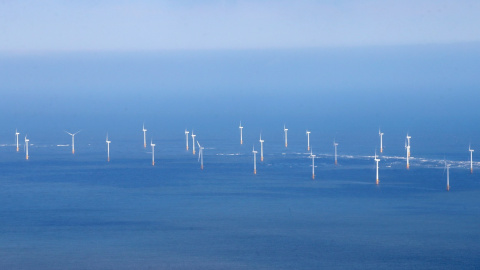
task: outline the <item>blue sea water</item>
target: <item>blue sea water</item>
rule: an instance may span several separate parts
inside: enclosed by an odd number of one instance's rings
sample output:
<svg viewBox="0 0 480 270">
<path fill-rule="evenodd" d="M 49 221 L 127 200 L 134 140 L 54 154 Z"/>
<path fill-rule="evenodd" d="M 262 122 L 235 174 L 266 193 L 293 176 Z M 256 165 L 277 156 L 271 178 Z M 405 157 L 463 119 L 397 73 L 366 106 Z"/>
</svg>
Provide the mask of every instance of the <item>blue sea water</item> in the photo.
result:
<svg viewBox="0 0 480 270">
<path fill-rule="evenodd" d="M 475 125 L 480 113 L 477 108 L 480 64 L 478 46 L 466 45 L 448 46 L 291 51 L 185 52 L 122 54 L 56 54 L 1 57 L 0 66 L 2 84 L 0 148 L 0 269 L 393 269 L 475 269 L 479 267 L 480 233 L 480 162 L 475 161 L 474 173 L 470 175 L 468 145 L 476 150 L 480 137 L 480 129 Z M 193 152 L 185 150 L 185 128 L 194 131 L 205 150 L 203 171 Z M 18 154 L 14 148 L 14 128 L 30 138 L 30 159 L 26 162 L 22 144 Z M 374 151 L 379 149 L 378 127 L 384 132 L 384 152 L 380 156 L 380 185 L 375 185 Z M 316 179 L 311 179 L 311 161 L 306 146 L 305 129 L 311 130 L 311 144 L 316 155 Z M 265 162 L 257 156 L 257 175 L 253 174 L 253 146 L 259 151 L 259 133 L 265 140 Z M 405 169 L 404 139 L 407 132 L 412 136 L 412 157 L 410 170 Z M 155 143 L 156 166 L 151 165 L 151 149 L 143 147 L 142 123 L 147 127 L 147 138 Z M 446 191 L 443 159 L 450 161 L 450 192 Z M 65 131 L 83 130 L 76 136 L 75 155 L 71 155 L 71 139 Z M 105 137 L 107 131 L 111 140 L 111 161 L 107 163 Z M 339 164 L 334 166 L 333 139 L 339 142 Z M 244 125 L 244 145 L 239 145 L 239 120 Z M 283 124 L 288 127 L 288 148 L 284 147 Z"/>
</svg>

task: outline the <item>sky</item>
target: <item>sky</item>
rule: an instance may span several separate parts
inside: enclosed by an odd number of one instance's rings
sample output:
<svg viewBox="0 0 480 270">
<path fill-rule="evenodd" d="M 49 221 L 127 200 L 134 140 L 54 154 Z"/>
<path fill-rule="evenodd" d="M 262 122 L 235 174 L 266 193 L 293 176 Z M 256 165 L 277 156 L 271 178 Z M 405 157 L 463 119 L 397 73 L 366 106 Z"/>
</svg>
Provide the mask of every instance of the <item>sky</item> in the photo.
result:
<svg viewBox="0 0 480 270">
<path fill-rule="evenodd" d="M 479 42 L 480 38 L 480 2 L 465 0 L 427 0 L 423 1 L 409 0 L 400 1 L 384 0 L 350 1 L 311 1 L 307 0 L 291 1 L 222 1 L 218 0 L 198 1 L 63 1 L 52 0 L 40 1 L 14 1 L 0 0 L 0 52 L 8 53 L 74 51 L 151 51 L 174 50 L 258 49 L 311 48 L 365 46 L 438 44 Z"/>
</svg>

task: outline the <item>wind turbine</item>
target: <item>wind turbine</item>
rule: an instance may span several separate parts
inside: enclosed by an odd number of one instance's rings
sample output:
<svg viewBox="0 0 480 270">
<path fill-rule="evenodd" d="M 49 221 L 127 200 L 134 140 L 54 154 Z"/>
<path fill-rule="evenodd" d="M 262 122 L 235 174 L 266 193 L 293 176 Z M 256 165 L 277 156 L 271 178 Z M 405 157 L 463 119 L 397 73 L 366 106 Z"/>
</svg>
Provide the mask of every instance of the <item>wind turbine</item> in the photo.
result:
<svg viewBox="0 0 480 270">
<path fill-rule="evenodd" d="M 15 133 L 16 137 L 16 150 L 18 153 L 19 149 L 19 137 L 18 139 L 19 136 L 17 135 L 21 134 L 17 131 L 17 128 Z"/>
<path fill-rule="evenodd" d="M 253 151 L 252 152 L 254 155 L 254 174 L 256 174 L 256 158 L 257 150 L 256 152 L 253 146 Z"/>
<path fill-rule="evenodd" d="M 194 132 L 192 128 L 192 135 L 191 133 L 192 141 L 193 154 L 194 156 L 196 152 L 195 151 L 195 138 L 196 134 L 195 136 Z"/>
<path fill-rule="evenodd" d="M 108 132 L 106 136 L 107 150 L 107 160 L 109 163 L 110 159 L 110 150 L 108 149 L 110 149 L 109 145 L 110 146 L 111 141 L 109 141 L 108 136 Z"/>
<path fill-rule="evenodd" d="M 241 120 L 240 122 L 239 128 L 240 130 L 240 143 L 243 144 L 243 126 L 241 124 Z"/>
<path fill-rule="evenodd" d="M 376 183 L 378 186 L 379 182 L 379 162 L 381 160 L 377 158 L 377 155 L 375 150 L 375 156 L 374 160 L 376 163 Z"/>
<path fill-rule="evenodd" d="M 146 134 L 147 128 L 146 130 L 143 123 L 143 125 L 142 130 L 144 134 L 144 148 L 146 148 Z"/>
<path fill-rule="evenodd" d="M 185 130 L 186 142 L 186 148 L 187 152 L 189 148 L 188 141 L 188 137 L 189 131 Z"/>
<path fill-rule="evenodd" d="M 448 163 L 445 160 L 444 174 L 446 169 L 447 175 L 447 190 L 448 192 L 450 188 L 449 183 L 449 172 L 450 164 L 446 164 Z"/>
<path fill-rule="evenodd" d="M 72 134 L 72 133 L 65 131 L 66 133 L 72 136 L 72 154 L 76 153 L 75 152 L 74 141 L 74 136 L 80 132 L 81 131 L 77 131 L 77 132 Z"/>
<path fill-rule="evenodd" d="M 312 158 L 312 180 L 316 179 L 315 178 L 315 169 L 314 160 L 316 156 L 317 155 L 313 155 L 312 150 L 309 157 Z"/>
<path fill-rule="evenodd" d="M 474 150 L 470 148 L 470 144 L 469 146 L 470 156 L 470 166 L 471 172 L 473 175 L 473 154 Z"/>
<path fill-rule="evenodd" d="M 307 136 L 307 151 L 310 151 L 310 138 L 309 140 L 310 134 L 311 132 L 307 130 L 306 132 Z"/>
<path fill-rule="evenodd" d="M 338 143 L 335 142 L 335 139 L 333 144 L 335 149 L 335 165 L 337 165 L 337 149 Z"/>
<path fill-rule="evenodd" d="M 151 140 L 151 145 L 150 143 L 152 150 L 152 166 L 156 165 L 155 164 L 155 154 L 154 156 L 155 151 L 154 153 L 155 144 L 153 144 L 153 140 Z"/>
<path fill-rule="evenodd" d="M 379 128 L 380 143 L 380 153 L 383 153 L 383 137 L 384 133 L 381 132 Z"/>
<path fill-rule="evenodd" d="M 199 149 L 199 156 L 198 158 L 201 163 L 201 168 L 203 171 L 203 151 L 204 147 L 201 146 L 198 141 L 197 142 Z"/>
<path fill-rule="evenodd" d="M 287 132 L 288 130 L 285 126 L 284 124 L 285 141 L 285 145 L 286 149 L 288 145 L 287 136 Z"/>
<path fill-rule="evenodd" d="M 263 141 L 260 133 L 260 140 L 259 141 L 261 145 L 261 152 L 260 150 L 261 156 L 261 160 L 263 163 L 264 158 L 263 157 L 263 147 L 264 139 Z"/>
<path fill-rule="evenodd" d="M 27 134 L 25 137 L 25 146 L 26 156 L 26 160 L 30 159 L 29 158 L 28 149 L 29 143 L 29 139 L 27 139 Z"/>
</svg>

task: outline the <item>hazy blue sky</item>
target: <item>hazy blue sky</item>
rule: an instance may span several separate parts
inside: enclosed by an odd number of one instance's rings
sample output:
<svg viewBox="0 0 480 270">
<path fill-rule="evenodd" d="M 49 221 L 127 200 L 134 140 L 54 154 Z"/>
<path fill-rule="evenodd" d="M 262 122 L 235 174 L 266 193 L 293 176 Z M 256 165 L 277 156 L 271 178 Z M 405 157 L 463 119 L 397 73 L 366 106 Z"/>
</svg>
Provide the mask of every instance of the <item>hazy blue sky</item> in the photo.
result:
<svg viewBox="0 0 480 270">
<path fill-rule="evenodd" d="M 383 0 L 357 1 L 272 1 L 268 0 L 260 1 L 107 1 L 8 1 L 0 0 L 0 51 L 6 52 L 99 50 L 106 51 L 126 51 L 176 49 L 234 49 L 257 48 L 293 48 L 347 46 L 420 44 L 465 42 L 480 42 L 480 1 L 456 0 L 397 1 Z"/>
</svg>

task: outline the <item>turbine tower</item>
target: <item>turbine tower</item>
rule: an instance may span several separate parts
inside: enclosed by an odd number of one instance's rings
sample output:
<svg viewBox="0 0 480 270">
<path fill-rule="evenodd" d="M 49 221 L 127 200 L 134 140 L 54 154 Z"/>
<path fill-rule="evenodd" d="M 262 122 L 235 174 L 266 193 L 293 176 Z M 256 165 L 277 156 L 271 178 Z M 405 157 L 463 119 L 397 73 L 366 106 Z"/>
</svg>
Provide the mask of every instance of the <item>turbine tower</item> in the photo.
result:
<svg viewBox="0 0 480 270">
<path fill-rule="evenodd" d="M 239 128 L 240 130 L 240 143 L 243 144 L 243 126 L 241 124 L 241 120 L 240 122 Z"/>
<path fill-rule="evenodd" d="M 111 141 L 109 141 L 108 136 L 108 132 L 106 136 L 107 150 L 107 160 L 109 163 L 110 159 L 110 150 L 108 149 L 110 149 L 109 145 L 110 146 Z"/>
<path fill-rule="evenodd" d="M 17 128 L 15 133 L 16 137 L 16 149 L 17 153 L 19 150 L 19 136 L 17 135 L 21 134 L 17 131 Z"/>
<path fill-rule="evenodd" d="M 254 155 L 254 174 L 256 174 L 256 158 L 257 150 L 256 152 L 253 146 L 253 151 L 252 152 Z"/>
<path fill-rule="evenodd" d="M 72 136 L 72 154 L 73 154 L 75 153 L 74 140 L 75 135 L 79 133 L 80 131 L 75 132 L 77 133 L 72 133 L 65 131 L 66 133 Z"/>
<path fill-rule="evenodd" d="M 288 130 L 284 124 L 284 130 L 285 136 L 284 134 L 285 138 L 285 147 L 287 148 L 288 147 L 287 132 Z"/>
<path fill-rule="evenodd" d="M 155 164 L 155 154 L 154 156 L 155 151 L 154 153 L 155 144 L 153 144 L 153 140 L 151 140 L 151 145 L 150 143 L 152 150 L 152 166 L 156 165 Z"/>
<path fill-rule="evenodd" d="M 201 163 L 201 168 L 203 171 L 203 151 L 204 147 L 201 146 L 198 141 L 197 142 L 199 149 L 199 155 L 198 159 Z"/>
<path fill-rule="evenodd" d="M 447 164 L 446 160 L 445 163 L 444 173 L 446 169 L 447 177 L 447 190 L 448 192 L 450 188 L 449 183 L 449 172 L 450 164 Z"/>
<path fill-rule="evenodd" d="M 307 136 L 307 151 L 310 151 L 310 138 L 309 140 L 310 134 L 311 132 L 307 130 L 306 132 Z"/>
<path fill-rule="evenodd" d="M 375 152 L 375 156 L 374 160 L 376 163 L 376 183 L 378 186 L 379 182 L 379 163 L 380 159 L 377 158 L 376 151 Z"/>
<path fill-rule="evenodd" d="M 29 158 L 28 150 L 29 142 L 29 138 L 28 140 L 26 135 L 25 138 L 25 146 L 26 156 L 26 160 L 30 159 Z"/>
<path fill-rule="evenodd" d="M 333 144 L 335 149 L 335 165 L 337 165 L 337 149 L 338 143 L 335 142 L 335 139 Z"/>
<path fill-rule="evenodd" d="M 195 149 L 195 138 L 196 134 L 195 136 L 193 129 L 192 131 L 192 135 L 191 133 L 192 140 L 192 144 L 193 154 L 194 156 L 196 152 Z"/>
<path fill-rule="evenodd" d="M 409 169 L 409 165 L 410 153 L 410 139 L 411 137 L 407 134 L 405 143 L 405 147 L 407 151 L 407 157 L 406 155 L 407 164 L 406 168 Z"/>
<path fill-rule="evenodd" d="M 316 156 L 317 155 L 313 155 L 312 150 L 309 157 L 312 158 L 312 180 L 316 179 L 315 178 L 315 169 L 314 160 Z"/>
<path fill-rule="evenodd" d="M 383 137 L 384 133 L 381 132 L 379 128 L 380 143 L 380 153 L 383 153 Z"/>
<path fill-rule="evenodd" d="M 187 152 L 189 148 L 188 141 L 188 137 L 189 131 L 185 130 L 186 142 L 186 148 Z"/>
<path fill-rule="evenodd" d="M 470 144 L 469 146 L 470 156 L 470 170 L 473 175 L 473 154 L 474 150 L 470 148 Z"/>
<path fill-rule="evenodd" d="M 407 148 L 408 152 L 408 157 L 410 157 L 410 143 L 411 135 L 410 137 L 407 133 L 406 139 L 407 139 L 408 150 Z"/>
<path fill-rule="evenodd" d="M 261 155 L 261 159 L 262 163 L 264 161 L 263 154 L 263 147 L 264 139 L 263 141 L 260 133 L 260 139 L 259 141 L 261 145 L 261 152 L 260 150 Z"/>
<path fill-rule="evenodd" d="M 147 145 L 146 144 L 146 134 L 147 128 L 146 130 L 143 123 L 143 125 L 142 130 L 144 134 L 144 147 L 145 149 Z"/>
</svg>

